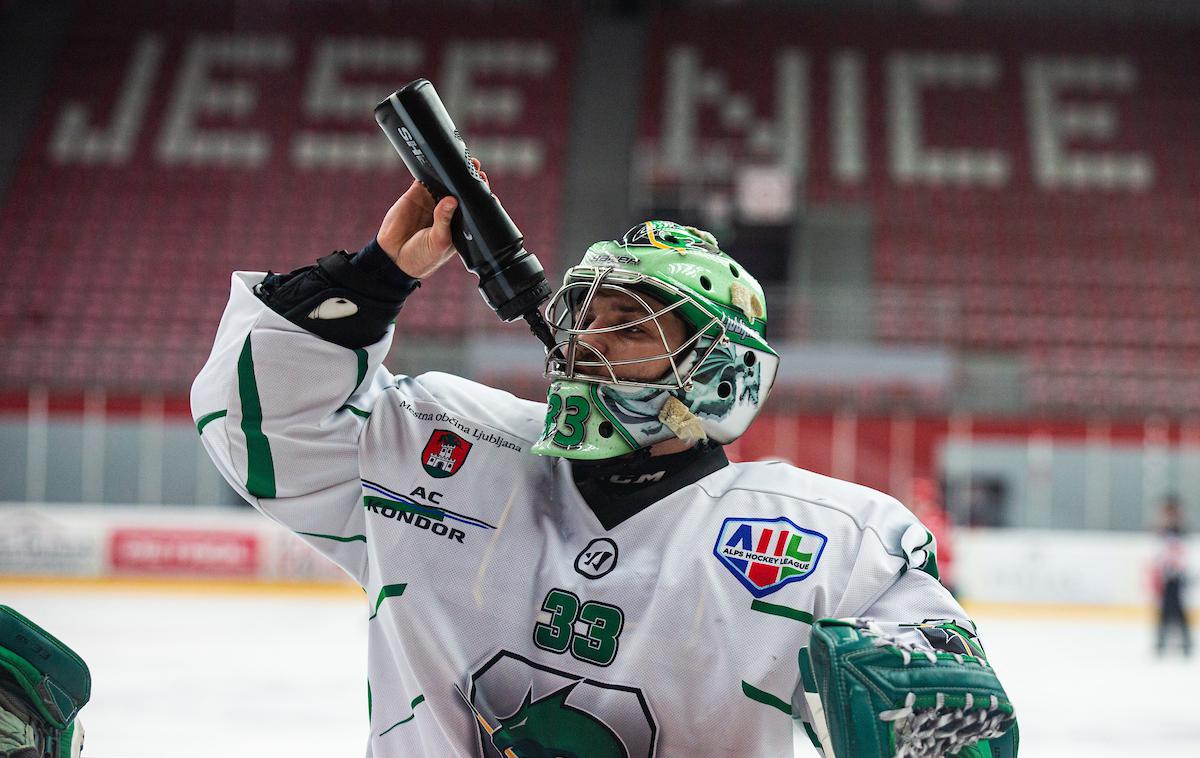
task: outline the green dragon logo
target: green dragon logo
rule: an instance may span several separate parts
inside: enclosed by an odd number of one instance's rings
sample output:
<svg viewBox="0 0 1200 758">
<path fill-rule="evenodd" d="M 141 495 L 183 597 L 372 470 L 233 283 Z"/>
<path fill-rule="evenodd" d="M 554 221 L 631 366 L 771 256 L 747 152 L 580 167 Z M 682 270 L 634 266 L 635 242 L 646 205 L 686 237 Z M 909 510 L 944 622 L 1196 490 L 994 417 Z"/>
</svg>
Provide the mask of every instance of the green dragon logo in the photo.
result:
<svg viewBox="0 0 1200 758">
<path fill-rule="evenodd" d="M 536 701 L 531 701 L 532 687 L 527 691 L 519 708 L 510 716 L 500 718 L 500 725 L 491 735 L 491 742 L 502 755 L 509 748 L 520 758 L 630 758 L 618 735 L 601 721 L 590 714 L 566 704 L 565 700 L 579 682 L 574 682 Z"/>
</svg>

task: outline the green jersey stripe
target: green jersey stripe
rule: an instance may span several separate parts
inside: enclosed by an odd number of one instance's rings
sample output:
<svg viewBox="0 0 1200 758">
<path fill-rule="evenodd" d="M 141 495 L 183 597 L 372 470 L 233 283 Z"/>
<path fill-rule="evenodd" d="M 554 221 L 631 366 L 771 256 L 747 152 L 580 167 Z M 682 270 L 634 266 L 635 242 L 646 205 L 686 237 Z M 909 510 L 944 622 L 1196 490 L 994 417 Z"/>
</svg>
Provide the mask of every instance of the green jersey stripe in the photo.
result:
<svg viewBox="0 0 1200 758">
<path fill-rule="evenodd" d="M 407 723 L 415 718 L 415 707 L 426 700 L 425 699 L 422 693 L 412 700 L 409 708 L 414 712 L 407 717 L 395 723 L 379 734 L 380 738 L 385 735 L 397 726 Z"/>
<path fill-rule="evenodd" d="M 406 583 L 402 583 L 382 586 L 376 601 L 374 611 L 368 620 L 372 620 L 377 616 L 379 608 L 383 601 L 390 597 L 397 597 L 402 596 L 406 588 Z"/>
<path fill-rule="evenodd" d="M 262 429 L 262 408 L 255 377 L 251 340 L 251 335 L 247 335 L 238 362 L 238 386 L 242 409 L 241 427 L 246 440 L 247 450 L 247 477 L 245 485 L 248 492 L 256 497 L 273 498 L 277 495 L 273 460 L 269 442 Z"/>
<path fill-rule="evenodd" d="M 815 748 L 821 749 L 821 746 L 819 738 L 811 725 L 805 721 L 801 721 L 804 730 Z"/>
<path fill-rule="evenodd" d="M 317 533 L 303 532 L 296 532 L 297 534 L 316 538 L 327 539 L 342 542 L 349 542 L 360 541 L 365 543 L 366 539 L 365 535 L 358 534 L 342 537 L 344 536 L 330 535 Z"/>
<path fill-rule="evenodd" d="M 356 390 L 361 385 L 366 375 L 368 364 L 368 354 L 365 349 L 359 348 L 354 350 L 357 358 L 357 375 L 355 385 Z"/>
<path fill-rule="evenodd" d="M 742 681 L 742 690 L 744 695 L 754 701 L 773 707 L 790 716 L 792 715 L 792 710 L 790 704 L 774 695 L 758 689 L 746 682 Z"/>
<path fill-rule="evenodd" d="M 226 416 L 228 412 L 227 410 L 218 410 L 203 416 L 196 422 L 198 433 L 202 434 L 205 426 L 215 420 Z"/>
<path fill-rule="evenodd" d="M 434 520 L 440 521 L 444 519 L 446 512 L 441 509 L 430 506 L 425 506 L 415 503 L 401 501 L 370 495 L 366 495 L 363 500 L 365 508 L 383 508 L 423 515 Z"/>
<path fill-rule="evenodd" d="M 756 599 L 751 602 L 751 610 L 788 618 L 807 624 L 812 625 L 814 619 L 811 613 L 781 605 L 772 604 Z"/>
<path fill-rule="evenodd" d="M 937 557 L 936 552 L 931 550 L 928 558 L 924 564 L 919 569 L 940 581 L 940 572 L 937 563 Z M 926 549 L 929 545 L 935 541 L 934 535 L 926 528 L 927 540 L 917 549 Z"/>
<path fill-rule="evenodd" d="M 354 350 L 357 362 L 356 378 L 354 388 L 351 393 L 346 399 L 347 404 L 364 380 L 368 366 L 368 362 L 369 356 L 365 349 L 359 348 Z M 339 410 L 350 407 L 345 403 Z"/>
</svg>

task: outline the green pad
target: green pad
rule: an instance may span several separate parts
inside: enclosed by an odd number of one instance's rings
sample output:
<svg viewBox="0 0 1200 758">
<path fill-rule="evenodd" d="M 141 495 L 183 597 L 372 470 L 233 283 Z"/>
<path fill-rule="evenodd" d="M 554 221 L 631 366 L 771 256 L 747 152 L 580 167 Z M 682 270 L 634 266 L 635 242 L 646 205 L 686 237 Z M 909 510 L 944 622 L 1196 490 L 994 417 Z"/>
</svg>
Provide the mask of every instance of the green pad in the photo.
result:
<svg viewBox="0 0 1200 758">
<path fill-rule="evenodd" d="M 70 726 L 78 711 L 89 700 L 91 683 L 90 672 L 82 659 L 63 643 L 9 606 L 0 605 L 0 680 L 5 672 L 12 677 L 43 718 L 56 730 L 65 730 Z"/>
<path fill-rule="evenodd" d="M 1005 758 L 1016 755 L 1015 719 L 1012 705 L 990 665 L 981 657 L 923 650 L 886 634 L 878 625 L 862 620 L 819 619 L 814 625 L 809 650 L 813 675 L 827 724 L 829 740 L 836 758 L 924 758 L 954 754 Z"/>
</svg>

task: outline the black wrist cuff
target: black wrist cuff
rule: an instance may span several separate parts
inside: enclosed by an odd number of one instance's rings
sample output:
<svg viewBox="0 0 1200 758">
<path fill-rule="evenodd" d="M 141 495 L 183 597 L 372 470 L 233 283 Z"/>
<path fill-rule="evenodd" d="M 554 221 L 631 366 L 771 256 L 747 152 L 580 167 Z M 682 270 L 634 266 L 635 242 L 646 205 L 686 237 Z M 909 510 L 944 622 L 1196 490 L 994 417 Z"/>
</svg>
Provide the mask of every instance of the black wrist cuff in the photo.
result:
<svg viewBox="0 0 1200 758">
<path fill-rule="evenodd" d="M 419 286 L 419 280 L 406 274 L 387 254 L 379 244 L 376 238 L 349 259 L 354 268 L 373 277 L 395 291 L 402 292 L 406 296 Z"/>
<path fill-rule="evenodd" d="M 269 307 L 293 323 L 328 341 L 352 349 L 364 347 L 378 341 L 399 312 L 407 296 L 420 285 L 419 281 L 402 273 L 374 241 L 352 259 L 348 253 L 339 251 L 319 259 L 316 265 L 298 269 L 288 274 L 269 274 L 255 289 L 255 293 Z M 391 270 L 379 267 L 378 256 L 382 256 Z M 401 276 L 393 277 L 392 270 Z"/>
</svg>

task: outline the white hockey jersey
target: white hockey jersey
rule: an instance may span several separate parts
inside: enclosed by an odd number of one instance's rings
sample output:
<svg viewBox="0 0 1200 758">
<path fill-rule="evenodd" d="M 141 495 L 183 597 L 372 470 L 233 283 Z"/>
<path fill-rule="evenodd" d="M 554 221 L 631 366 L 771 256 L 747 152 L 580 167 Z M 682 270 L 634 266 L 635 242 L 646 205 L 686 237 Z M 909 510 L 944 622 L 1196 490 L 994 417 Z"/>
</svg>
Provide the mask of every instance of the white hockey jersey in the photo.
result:
<svg viewBox="0 0 1200 758">
<path fill-rule="evenodd" d="M 867 616 L 902 622 L 965 617 L 963 610 L 923 567 L 931 564 L 932 540 L 911 514 L 886 494 L 775 462 L 729 464 L 653 504 L 610 530 L 603 528 L 574 486 L 569 461 L 529 454 L 544 422 L 546 407 L 458 377 L 439 373 L 395 377 L 380 365 L 392 338 L 355 351 L 319 339 L 267 308 L 250 290 L 263 275 L 237 272 L 211 356 L 192 387 L 192 407 L 205 446 L 227 479 L 248 501 L 339 564 L 364 588 L 368 602 L 370 733 L 368 754 L 380 758 L 521 755 L 646 756 L 792 756 L 795 721 L 808 718 L 796 660 L 815 618 Z"/>
</svg>

